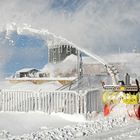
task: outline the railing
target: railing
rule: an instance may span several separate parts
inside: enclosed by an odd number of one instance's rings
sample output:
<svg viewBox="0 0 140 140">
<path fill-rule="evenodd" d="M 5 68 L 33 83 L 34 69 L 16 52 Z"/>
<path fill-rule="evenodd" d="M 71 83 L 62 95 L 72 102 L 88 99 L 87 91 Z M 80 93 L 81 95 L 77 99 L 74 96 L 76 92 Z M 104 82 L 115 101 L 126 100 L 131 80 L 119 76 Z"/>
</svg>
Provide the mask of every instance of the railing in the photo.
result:
<svg viewBox="0 0 140 140">
<path fill-rule="evenodd" d="M 18 90 L 1 90 L 0 95 L 0 111 L 24 112 L 35 111 L 41 111 L 49 114 L 53 112 L 62 112 L 70 114 L 75 114 L 73 113 L 80 114 L 85 114 L 89 112 L 91 113 L 93 111 L 99 111 L 100 108 L 99 107 L 101 104 L 99 98 L 100 100 L 100 95 L 98 91 L 100 90 L 95 90 L 86 91 L 82 91 L 78 92 L 74 91 L 42 91 L 44 90 L 36 91 L 32 91 L 24 90 L 26 91 Z"/>
</svg>

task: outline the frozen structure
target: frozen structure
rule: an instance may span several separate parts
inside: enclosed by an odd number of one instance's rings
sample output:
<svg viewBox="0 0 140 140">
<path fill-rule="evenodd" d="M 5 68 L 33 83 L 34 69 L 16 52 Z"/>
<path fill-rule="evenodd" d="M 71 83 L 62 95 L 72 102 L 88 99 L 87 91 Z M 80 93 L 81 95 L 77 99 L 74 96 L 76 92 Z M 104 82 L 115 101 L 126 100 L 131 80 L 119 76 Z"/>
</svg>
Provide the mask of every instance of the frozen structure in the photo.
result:
<svg viewBox="0 0 140 140">
<path fill-rule="evenodd" d="M 28 86 L 22 89 L 22 83 L 20 88 L 11 89 L 11 88 L 6 89 L 2 89 L 0 93 L 0 110 L 3 111 L 13 111 L 13 112 L 17 111 L 21 112 L 36 111 L 42 111 L 47 113 L 58 112 L 62 112 L 72 114 L 76 113 L 78 114 L 82 114 L 88 118 L 89 116 L 93 116 L 98 112 L 102 111 L 101 94 L 101 89 L 99 85 L 100 77 L 94 77 L 83 74 L 83 67 L 82 52 L 96 60 L 98 60 L 102 65 L 107 66 L 105 62 L 101 59 L 100 59 L 95 55 L 93 55 L 86 51 L 80 48 L 71 42 L 61 37 L 59 37 L 47 31 L 40 31 L 27 27 L 22 28 L 24 29 L 17 29 L 19 34 L 23 34 L 31 32 L 40 36 L 46 39 L 47 36 L 49 51 L 49 61 L 50 66 L 47 66 L 47 71 L 51 71 L 46 75 L 50 74 L 49 77 L 37 77 L 39 74 L 35 73 L 36 77 L 27 77 L 23 77 L 19 79 L 15 78 L 14 80 L 24 81 L 28 81 L 30 80 L 34 81 L 38 80 L 42 80 L 46 82 L 54 82 L 58 81 L 63 84 L 63 85 L 53 89 L 48 88 L 43 90 L 41 86 L 38 90 L 34 89 L 28 90 Z M 76 56 L 76 61 L 71 61 L 74 65 L 70 65 L 70 60 L 66 59 L 72 55 Z M 46 73 L 46 69 L 43 69 L 42 73 Z M 73 73 L 75 73 L 74 77 L 70 74 Z M 71 70 L 70 73 L 66 73 Z M 65 66 L 66 70 L 65 68 L 61 66 Z M 70 68 L 68 66 L 69 64 Z M 110 72 L 113 73 L 113 71 Z"/>
<path fill-rule="evenodd" d="M 78 50 L 71 45 L 71 44 L 60 41 L 49 41 L 48 44 L 48 62 L 51 63 L 57 63 L 62 61 L 68 56 L 72 54 L 76 55 L 78 54 Z"/>
<path fill-rule="evenodd" d="M 31 77 L 31 78 L 35 77 L 36 73 L 40 72 L 39 71 L 39 70 L 32 68 L 24 68 L 26 69 L 22 69 L 16 72 L 15 77 L 20 78 L 27 77 Z"/>
<path fill-rule="evenodd" d="M 83 74 L 82 63 L 82 57 L 81 59 L 82 52 L 75 47 L 74 46 L 74 45 L 69 42 L 63 40 L 57 39 L 55 40 L 48 40 L 48 62 L 52 64 L 55 64 L 60 63 L 64 61 L 65 61 L 65 58 L 66 60 L 68 56 L 71 56 L 71 57 L 68 58 L 72 59 L 71 58 L 73 59 L 72 57 L 74 57 L 74 58 L 74 61 L 72 62 L 76 63 L 75 68 L 73 69 L 76 69 L 72 71 L 76 72 L 74 73 L 78 75 L 76 76 L 79 77 Z M 68 65 L 67 66 L 68 68 Z"/>
<path fill-rule="evenodd" d="M 53 112 L 61 112 L 71 114 L 82 114 L 86 117 L 89 113 L 93 113 L 93 116 L 91 117 L 94 117 L 96 111 L 101 111 L 101 102 L 99 94 L 98 89 L 92 89 L 88 91 L 87 90 L 83 91 L 78 91 L 80 92 L 68 90 L 64 91 L 52 91 L 42 90 L 38 91 L 30 90 L 22 90 L 12 89 L 8 89 L 6 90 L 2 90 L 0 93 L 0 103 L 1 101 L 0 107 L 0 111 L 7 111 L 16 112 L 14 111 L 22 112 L 37 111 L 41 111 L 50 114 Z"/>
<path fill-rule="evenodd" d="M 86 58 L 82 60 L 80 52 L 76 50 L 76 49 L 69 45 L 62 45 L 62 41 L 57 47 L 59 47 L 54 49 L 54 46 L 49 46 L 49 59 L 49 63 L 43 69 L 39 70 L 33 69 L 34 68 L 28 69 L 23 69 L 16 72 L 14 79 L 11 81 L 19 81 L 23 82 L 31 81 L 34 83 L 39 83 L 31 88 L 28 88 L 32 86 L 28 83 L 29 87 L 21 83 L 19 86 L 11 87 L 10 88 L 1 90 L 0 95 L 1 96 L 0 101 L 1 102 L 0 107 L 0 111 L 9 111 L 16 112 L 14 111 L 22 112 L 37 111 L 41 111 L 50 114 L 53 112 L 61 112 L 71 114 L 83 114 L 87 119 L 91 119 L 91 118 L 96 116 L 98 112 L 102 111 L 101 92 L 99 86 L 98 88 L 92 83 L 99 83 L 99 79 L 97 77 L 93 77 L 83 74 L 82 66 L 84 61 L 85 65 L 88 61 Z M 62 83 L 56 88 L 50 88 L 49 83 L 55 83 L 56 81 Z M 63 53 L 59 55 L 58 51 L 60 48 Z M 46 85 L 42 86 L 43 82 L 47 82 Z M 45 74 L 47 75 L 40 77 L 40 74 Z M 54 61 L 59 57 L 58 62 Z M 65 68 L 62 67 L 65 66 Z"/>
</svg>

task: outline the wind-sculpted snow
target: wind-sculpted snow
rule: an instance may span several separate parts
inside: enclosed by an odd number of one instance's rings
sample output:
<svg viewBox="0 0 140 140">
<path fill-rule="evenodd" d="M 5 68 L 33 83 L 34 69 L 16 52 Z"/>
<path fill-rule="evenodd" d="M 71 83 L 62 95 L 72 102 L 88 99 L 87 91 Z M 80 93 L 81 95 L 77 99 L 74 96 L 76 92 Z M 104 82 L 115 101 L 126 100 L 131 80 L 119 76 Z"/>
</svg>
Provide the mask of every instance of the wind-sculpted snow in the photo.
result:
<svg viewBox="0 0 140 140">
<path fill-rule="evenodd" d="M 52 128 L 42 127 L 37 131 L 30 134 L 25 134 L 21 136 L 13 136 L 8 132 L 4 130 L 0 132 L 0 137 L 1 139 L 18 140 L 54 140 L 62 140 L 78 138 L 85 136 L 91 136 L 96 134 L 100 134 L 100 133 L 109 131 L 116 128 L 118 129 L 123 127 L 124 126 L 128 125 L 128 121 L 125 117 L 121 117 L 113 118 L 115 117 L 104 118 L 100 118 L 99 116 L 99 118 L 93 121 L 86 122 L 82 123 L 78 123 L 77 125 L 70 126 L 66 126 L 63 128 Z"/>
</svg>

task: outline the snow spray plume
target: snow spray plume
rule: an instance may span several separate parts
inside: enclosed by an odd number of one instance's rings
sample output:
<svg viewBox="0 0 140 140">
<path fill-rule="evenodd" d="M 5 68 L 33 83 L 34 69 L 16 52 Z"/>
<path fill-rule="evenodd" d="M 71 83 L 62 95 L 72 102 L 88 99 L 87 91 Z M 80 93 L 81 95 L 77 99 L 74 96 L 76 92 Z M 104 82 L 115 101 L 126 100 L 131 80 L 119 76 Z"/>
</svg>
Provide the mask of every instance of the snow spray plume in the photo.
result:
<svg viewBox="0 0 140 140">
<path fill-rule="evenodd" d="M 36 29 L 35 29 L 27 26 L 23 27 L 18 28 L 17 26 L 17 31 L 19 34 L 23 34 L 27 35 L 30 34 L 41 37 L 43 39 L 47 41 L 45 42 L 49 42 L 50 39 L 51 42 L 56 41 L 59 43 L 62 42 L 67 43 L 71 45 L 77 49 L 78 50 L 84 53 L 92 58 L 96 60 L 100 63 L 104 65 L 107 65 L 107 62 L 106 62 L 101 58 L 95 54 L 90 52 L 87 48 L 80 47 L 78 46 L 74 43 L 68 40 L 63 37 L 59 36 L 54 33 L 50 32 L 47 30 L 40 30 Z"/>
<path fill-rule="evenodd" d="M 140 43 L 139 39 L 140 31 L 139 32 L 140 20 L 139 16 L 140 14 L 140 1 L 138 0 L 94 0 L 95 1 L 87 0 L 88 1 L 82 0 L 60 0 L 59 3 L 55 0 L 23 0 L 6 0 L 4 1 L 0 1 L 0 10 L 1 20 L 0 25 L 4 25 L 10 22 L 15 22 L 21 26 L 25 23 L 32 25 L 35 28 L 46 28 L 50 31 L 62 36 L 73 42 L 79 46 L 83 49 L 89 50 L 88 52 L 92 53 L 93 52 L 100 55 L 105 55 L 111 53 L 126 52 L 130 52 L 135 45 L 138 49 Z"/>
</svg>

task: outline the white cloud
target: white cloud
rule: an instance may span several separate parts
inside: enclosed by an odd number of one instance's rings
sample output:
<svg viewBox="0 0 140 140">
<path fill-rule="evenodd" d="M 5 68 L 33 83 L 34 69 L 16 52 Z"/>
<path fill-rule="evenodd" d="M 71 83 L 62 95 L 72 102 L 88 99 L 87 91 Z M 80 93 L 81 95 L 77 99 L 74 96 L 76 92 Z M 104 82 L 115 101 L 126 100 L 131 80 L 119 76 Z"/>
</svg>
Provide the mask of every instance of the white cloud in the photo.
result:
<svg viewBox="0 0 140 140">
<path fill-rule="evenodd" d="M 86 1 L 84 6 L 79 1 L 79 5 L 74 12 L 69 12 L 63 8 L 59 9 L 54 9 L 51 7 L 55 0 L 15 0 L 6 0 L 1 2 L 0 10 L 1 24 L 9 23 L 13 21 L 19 24 L 25 23 L 30 24 L 34 27 L 39 28 L 45 28 L 59 35 L 63 36 L 79 45 L 84 47 L 88 47 L 88 49 L 95 48 L 100 48 L 107 49 L 103 46 L 108 46 L 116 44 L 118 45 L 122 44 L 126 44 L 123 39 L 129 40 L 130 35 L 134 33 L 135 28 L 139 26 L 140 5 L 140 1 L 120 0 L 96 0 L 92 1 L 88 0 Z M 68 1 L 62 0 L 62 4 L 64 4 Z M 134 43 L 131 44 L 135 44 L 133 40 L 130 40 Z M 122 43 L 117 43 L 120 41 Z"/>
<path fill-rule="evenodd" d="M 130 51 L 135 45 L 139 49 L 140 42 L 139 40 L 140 30 L 139 32 L 140 18 L 140 1 L 138 0 L 98 0 L 90 1 L 92 0 L 83 1 L 79 0 L 79 4 L 77 8 L 74 12 L 65 10 L 65 8 L 52 8 L 52 4 L 56 1 L 54 0 L 5 0 L 0 2 L 0 18 L 1 16 L 0 25 L 2 27 L 7 23 L 11 22 L 15 22 L 19 25 L 26 23 L 31 25 L 35 28 L 43 28 L 62 36 L 72 41 L 78 45 L 91 51 L 94 51 L 95 54 L 104 54 L 109 52 L 114 53 L 116 50 L 117 54 L 119 50 L 119 47 L 122 52 L 125 51 Z M 64 7 L 67 2 L 68 1 L 62 0 L 63 7 Z"/>
</svg>

